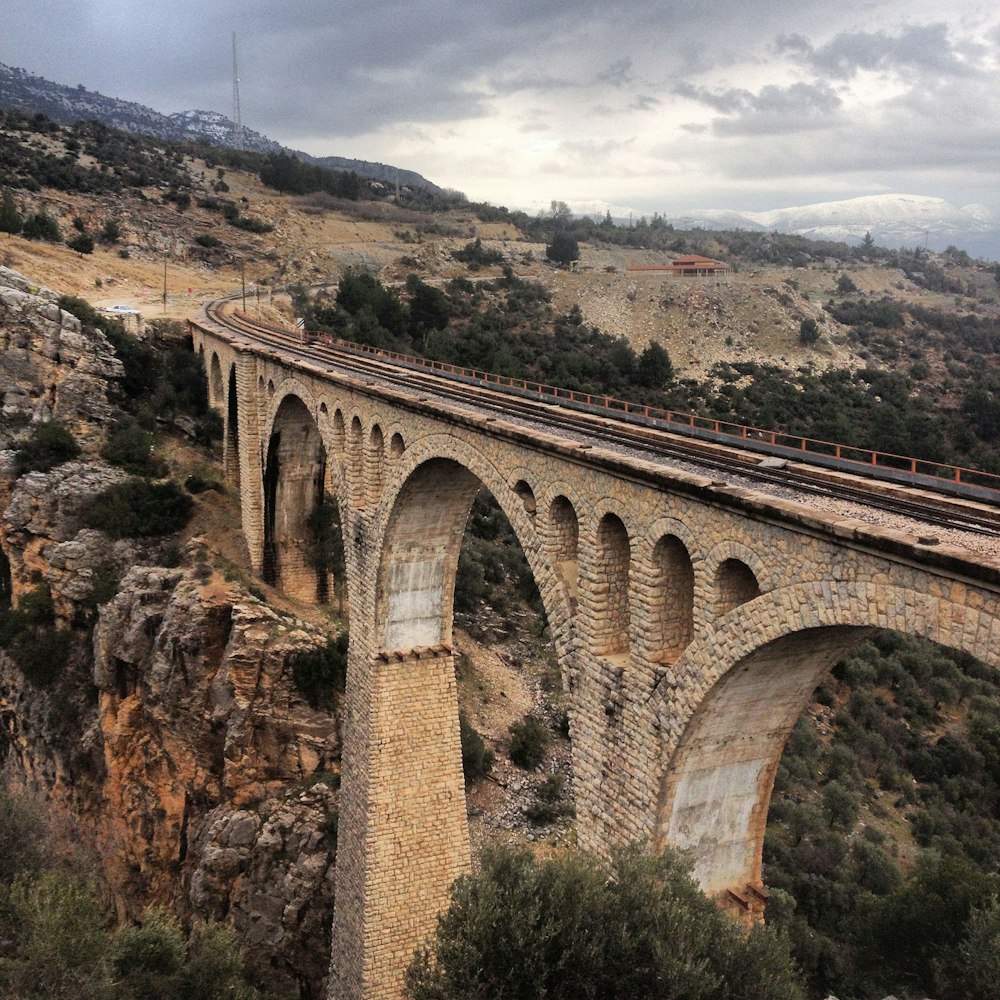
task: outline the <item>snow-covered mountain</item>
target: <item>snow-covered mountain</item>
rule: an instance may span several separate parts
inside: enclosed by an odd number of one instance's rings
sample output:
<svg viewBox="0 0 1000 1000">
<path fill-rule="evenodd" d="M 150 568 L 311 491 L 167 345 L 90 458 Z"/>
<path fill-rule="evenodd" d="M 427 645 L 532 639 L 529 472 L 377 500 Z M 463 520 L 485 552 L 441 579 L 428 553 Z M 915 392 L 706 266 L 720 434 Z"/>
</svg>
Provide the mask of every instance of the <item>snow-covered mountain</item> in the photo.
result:
<svg viewBox="0 0 1000 1000">
<path fill-rule="evenodd" d="M 762 212 L 740 212 L 729 210 L 695 210 L 669 220 L 681 229 L 696 226 L 713 229 L 733 228 L 798 234 L 809 238 L 858 243 L 868 231 L 879 245 L 891 247 L 910 246 L 926 246 L 939 251 L 953 244 L 976 256 L 1000 257 L 1000 221 L 986 206 L 973 204 L 958 208 L 941 198 L 904 194 L 885 194 L 797 206 Z"/>
</svg>

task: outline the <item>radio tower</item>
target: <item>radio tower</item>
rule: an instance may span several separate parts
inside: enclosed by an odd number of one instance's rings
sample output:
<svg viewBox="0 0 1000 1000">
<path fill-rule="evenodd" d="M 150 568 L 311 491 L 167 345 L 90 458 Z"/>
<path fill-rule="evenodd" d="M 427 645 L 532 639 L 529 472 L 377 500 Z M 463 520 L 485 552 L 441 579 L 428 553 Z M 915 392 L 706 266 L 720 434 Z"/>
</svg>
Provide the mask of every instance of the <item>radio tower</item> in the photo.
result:
<svg viewBox="0 0 1000 1000">
<path fill-rule="evenodd" d="M 238 150 L 244 150 L 244 140 L 241 119 L 237 59 L 236 32 L 232 33 L 233 65 L 233 145 Z"/>
</svg>

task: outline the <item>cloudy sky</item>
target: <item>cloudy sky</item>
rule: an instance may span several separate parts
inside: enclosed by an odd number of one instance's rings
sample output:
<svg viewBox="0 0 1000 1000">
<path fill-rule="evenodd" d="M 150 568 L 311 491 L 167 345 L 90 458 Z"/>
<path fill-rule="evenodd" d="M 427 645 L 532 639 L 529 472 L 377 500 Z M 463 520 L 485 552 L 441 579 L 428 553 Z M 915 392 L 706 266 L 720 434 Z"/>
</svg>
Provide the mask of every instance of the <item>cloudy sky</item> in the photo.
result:
<svg viewBox="0 0 1000 1000">
<path fill-rule="evenodd" d="M 55 80 L 171 111 L 199 108 L 232 113 L 232 31 L 238 34 L 242 122 L 285 144 L 318 155 L 342 155 L 394 163 L 478 199 L 534 211 L 560 198 L 579 211 L 681 212 L 693 208 L 764 209 L 885 192 L 941 196 L 959 206 L 978 201 L 1000 212 L 1000 13 L 995 2 L 922 0 L 723 0 L 695 3 L 672 0 L 499 0 L 479 4 L 465 0 L 284 0 L 143 0 L 7 0 L 0 30 L 0 61 Z"/>
</svg>

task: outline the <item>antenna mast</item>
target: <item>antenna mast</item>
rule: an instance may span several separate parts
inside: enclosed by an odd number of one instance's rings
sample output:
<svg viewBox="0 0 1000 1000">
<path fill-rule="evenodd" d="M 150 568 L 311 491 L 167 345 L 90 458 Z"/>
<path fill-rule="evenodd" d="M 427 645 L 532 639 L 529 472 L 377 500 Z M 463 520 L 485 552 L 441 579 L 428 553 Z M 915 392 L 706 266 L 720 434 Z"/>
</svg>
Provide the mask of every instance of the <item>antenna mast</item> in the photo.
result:
<svg viewBox="0 0 1000 1000">
<path fill-rule="evenodd" d="M 237 58 L 236 34 L 234 30 L 232 34 L 233 68 L 233 145 L 238 150 L 243 150 L 244 146 L 241 120 Z"/>
</svg>

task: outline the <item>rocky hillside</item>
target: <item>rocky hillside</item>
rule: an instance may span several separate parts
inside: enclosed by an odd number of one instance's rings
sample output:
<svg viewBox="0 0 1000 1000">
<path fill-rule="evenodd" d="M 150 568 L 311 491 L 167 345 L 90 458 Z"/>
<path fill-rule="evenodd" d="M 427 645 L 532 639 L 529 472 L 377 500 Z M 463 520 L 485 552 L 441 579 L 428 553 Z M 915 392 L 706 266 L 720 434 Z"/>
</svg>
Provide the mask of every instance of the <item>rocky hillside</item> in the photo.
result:
<svg viewBox="0 0 1000 1000">
<path fill-rule="evenodd" d="M 109 97 L 87 89 L 83 85 L 69 86 L 53 82 L 20 69 L 0 64 L 0 108 L 18 109 L 32 115 L 40 113 L 57 122 L 69 124 L 83 120 L 96 120 L 121 131 L 140 134 L 171 142 L 206 143 L 218 146 L 236 148 L 234 122 L 225 115 L 215 111 L 191 110 L 164 114 L 137 103 Z M 382 181 L 437 190 L 436 186 L 416 172 L 380 163 L 335 156 L 316 158 L 300 151 L 292 150 L 244 125 L 241 130 L 242 139 L 238 148 L 252 152 L 270 154 L 285 153 L 332 169 L 350 171 Z"/>
<path fill-rule="evenodd" d="M 6 782 L 26 797 L 46 801 L 54 825 L 89 850 L 121 917 L 137 917 L 151 901 L 168 904 L 188 922 L 226 918 L 237 930 L 260 980 L 278 991 L 302 984 L 306 995 L 318 995 L 328 962 L 339 745 L 337 714 L 312 709 L 293 682 L 291 662 L 297 652 L 324 644 L 323 630 L 266 605 L 235 578 L 218 520 L 218 494 L 202 499 L 188 528 L 173 545 L 156 538 L 118 538 L 85 526 L 95 499 L 130 476 L 99 457 L 100 445 L 122 413 L 121 366 L 105 337 L 59 307 L 54 293 L 0 268 L 0 323 L 3 405 L 0 421 L 0 554 L 0 757 Z M 26 472 L 20 466 L 39 419 L 65 426 L 81 450 L 80 460 Z M 203 465 L 206 458 L 180 442 L 171 452 L 170 466 L 177 477 Z"/>
</svg>

